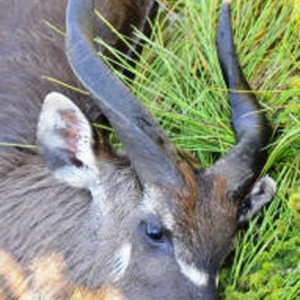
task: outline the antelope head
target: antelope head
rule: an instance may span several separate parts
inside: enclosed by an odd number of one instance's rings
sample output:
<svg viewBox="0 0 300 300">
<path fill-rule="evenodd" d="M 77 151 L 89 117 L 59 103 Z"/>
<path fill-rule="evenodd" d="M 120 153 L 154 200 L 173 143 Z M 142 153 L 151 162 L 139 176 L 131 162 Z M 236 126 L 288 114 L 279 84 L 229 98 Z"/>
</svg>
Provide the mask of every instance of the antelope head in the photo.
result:
<svg viewBox="0 0 300 300">
<path fill-rule="evenodd" d="M 180 156 L 162 128 L 157 124 L 147 110 L 113 74 L 97 55 L 93 42 L 94 17 L 93 12 L 94 0 L 69 0 L 67 15 L 67 31 L 66 52 L 72 69 L 109 121 L 125 148 L 126 156 L 122 156 L 114 151 L 102 137 L 97 136 L 86 118 L 70 100 L 54 92 L 46 98 L 39 122 L 38 139 L 40 152 L 48 166 L 58 179 L 72 186 L 88 190 L 91 196 L 88 219 L 79 235 L 84 235 L 86 243 L 74 246 L 74 254 L 81 247 L 85 248 L 85 262 L 74 264 L 73 273 L 74 280 L 90 288 L 113 285 L 125 299 L 216 299 L 217 274 L 228 253 L 233 249 L 233 243 L 239 222 L 246 220 L 272 199 L 275 192 L 275 183 L 268 177 L 257 180 L 266 160 L 264 148 L 270 139 L 270 130 L 264 114 L 241 71 L 233 43 L 228 0 L 223 2 L 217 33 L 217 44 L 218 56 L 224 77 L 229 90 L 233 125 L 238 143 L 221 159 L 208 169 L 196 170 Z"/>
</svg>

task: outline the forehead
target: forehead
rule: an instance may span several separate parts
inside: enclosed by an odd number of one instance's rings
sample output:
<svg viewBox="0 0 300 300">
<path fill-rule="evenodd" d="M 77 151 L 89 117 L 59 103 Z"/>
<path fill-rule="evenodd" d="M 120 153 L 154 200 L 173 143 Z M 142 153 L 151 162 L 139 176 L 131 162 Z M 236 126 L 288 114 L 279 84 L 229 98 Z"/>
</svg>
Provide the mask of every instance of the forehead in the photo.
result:
<svg viewBox="0 0 300 300">
<path fill-rule="evenodd" d="M 172 229 L 177 223 L 181 226 L 193 229 L 204 222 L 214 222 L 216 218 L 222 217 L 225 218 L 235 216 L 235 205 L 229 198 L 227 192 L 227 182 L 225 178 L 219 175 L 209 174 L 204 170 L 198 173 L 184 172 L 186 184 L 185 188 L 181 190 L 174 188 L 169 188 L 158 186 L 146 186 L 143 199 L 140 206 L 143 212 L 156 215 L 161 219 L 163 224 L 169 224 Z"/>
<path fill-rule="evenodd" d="M 213 252 L 218 252 L 220 248 L 231 243 L 236 230 L 236 205 L 228 198 L 227 191 L 227 182 L 225 178 L 218 175 L 208 174 L 205 170 L 196 174 L 189 173 L 186 189 L 181 191 L 157 187 L 149 187 L 146 191 L 141 206 L 143 212 L 152 214 L 158 217 L 163 225 L 172 232 L 174 246 L 177 246 L 181 255 L 187 255 L 183 252 L 194 252 L 193 248 L 207 252 L 208 257 Z M 198 254 L 189 253 L 190 257 Z"/>
<path fill-rule="evenodd" d="M 153 185 L 146 185 L 144 189 L 144 195 L 143 199 L 141 203 L 141 209 L 146 213 L 150 213 L 156 215 L 161 218 L 162 222 L 166 227 L 171 229 L 176 223 L 173 219 L 177 218 L 181 215 L 194 210 L 197 200 L 197 193 L 198 191 L 196 183 L 196 177 L 191 168 L 185 163 L 179 164 L 179 168 L 183 176 L 185 182 L 185 186 L 180 190 L 176 187 L 166 187 L 159 184 Z"/>
<path fill-rule="evenodd" d="M 214 277 L 213 273 L 217 270 L 230 249 L 236 229 L 236 225 L 235 216 L 236 212 L 235 205 L 227 198 L 227 183 L 224 178 L 209 174 L 204 171 L 197 174 L 189 174 L 187 187 L 186 190 L 181 191 L 159 187 L 149 187 L 145 190 L 145 194 L 141 204 L 141 207 L 144 213 L 150 213 L 158 217 L 163 225 L 171 232 L 174 257 L 181 273 L 194 287 L 203 287 L 209 284 L 210 280 Z"/>
</svg>

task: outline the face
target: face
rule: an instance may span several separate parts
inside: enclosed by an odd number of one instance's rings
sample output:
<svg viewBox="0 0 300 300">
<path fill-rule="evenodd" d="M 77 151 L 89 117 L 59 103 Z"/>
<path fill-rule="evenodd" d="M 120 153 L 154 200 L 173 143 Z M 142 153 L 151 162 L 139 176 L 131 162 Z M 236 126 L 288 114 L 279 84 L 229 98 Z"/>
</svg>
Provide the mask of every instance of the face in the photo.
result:
<svg viewBox="0 0 300 300">
<path fill-rule="evenodd" d="M 136 226 L 132 229 L 131 248 L 131 253 L 126 270 L 122 279 L 117 285 L 127 299 L 216 299 L 217 274 L 220 266 L 231 249 L 236 228 L 236 209 L 226 196 L 225 188 L 226 184 L 225 180 L 206 171 L 202 171 L 196 174 L 190 169 L 188 178 L 189 182 L 186 191 L 178 191 L 170 190 L 157 186 L 144 189 L 142 198 L 137 206 L 137 213 L 133 222 Z"/>
</svg>

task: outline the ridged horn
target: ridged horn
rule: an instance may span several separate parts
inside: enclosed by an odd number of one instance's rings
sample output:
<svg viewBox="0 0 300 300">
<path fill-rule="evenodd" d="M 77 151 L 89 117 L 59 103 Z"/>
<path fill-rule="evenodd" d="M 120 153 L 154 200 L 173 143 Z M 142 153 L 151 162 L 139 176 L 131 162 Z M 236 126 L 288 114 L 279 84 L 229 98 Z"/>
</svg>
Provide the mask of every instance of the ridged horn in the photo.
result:
<svg viewBox="0 0 300 300">
<path fill-rule="evenodd" d="M 180 188 L 183 184 L 182 174 L 178 171 L 176 164 L 179 159 L 175 149 L 168 138 L 159 125 L 157 125 L 151 115 L 131 93 L 127 87 L 118 79 L 114 76 L 106 65 L 97 55 L 93 41 L 93 28 L 95 23 L 93 10 L 94 6 L 94 0 L 69 0 L 68 4 L 66 22 L 67 33 L 66 42 L 66 51 L 69 62 L 76 76 L 90 93 L 115 130 L 126 151 L 130 161 L 136 171 L 139 178 L 143 184 L 148 183 L 154 183 L 173 187 L 175 186 Z"/>
<path fill-rule="evenodd" d="M 230 6 L 230 1 L 224 0 L 223 3 L 218 25 L 216 42 L 219 61 L 226 84 L 229 89 L 231 110 L 232 110 L 232 121 L 237 140 L 237 144 L 224 158 L 217 162 L 213 169 L 222 174 L 228 179 L 231 191 L 236 198 L 244 197 L 245 194 L 257 178 L 263 167 L 266 161 L 266 154 L 263 148 L 266 146 L 269 140 L 271 131 L 263 111 L 242 72 L 235 49 L 231 25 Z"/>
</svg>

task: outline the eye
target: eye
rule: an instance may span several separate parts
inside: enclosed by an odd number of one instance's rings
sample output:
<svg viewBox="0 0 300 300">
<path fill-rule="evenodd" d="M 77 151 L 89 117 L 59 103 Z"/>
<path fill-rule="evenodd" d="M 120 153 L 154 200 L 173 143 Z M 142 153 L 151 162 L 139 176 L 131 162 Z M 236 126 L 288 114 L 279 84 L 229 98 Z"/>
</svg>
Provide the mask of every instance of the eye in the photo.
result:
<svg viewBox="0 0 300 300">
<path fill-rule="evenodd" d="M 154 217 L 150 217 L 145 221 L 141 223 L 141 232 L 144 239 L 147 244 L 153 249 L 163 250 L 169 254 L 173 253 L 172 252 L 171 234 L 170 231 L 165 228 L 158 219 Z"/>
<path fill-rule="evenodd" d="M 143 226 L 145 226 L 145 232 L 149 239 L 150 238 L 153 242 L 158 243 L 162 243 L 164 240 L 164 234 L 162 228 L 159 228 L 159 227 L 149 223 L 147 223 Z"/>
</svg>

